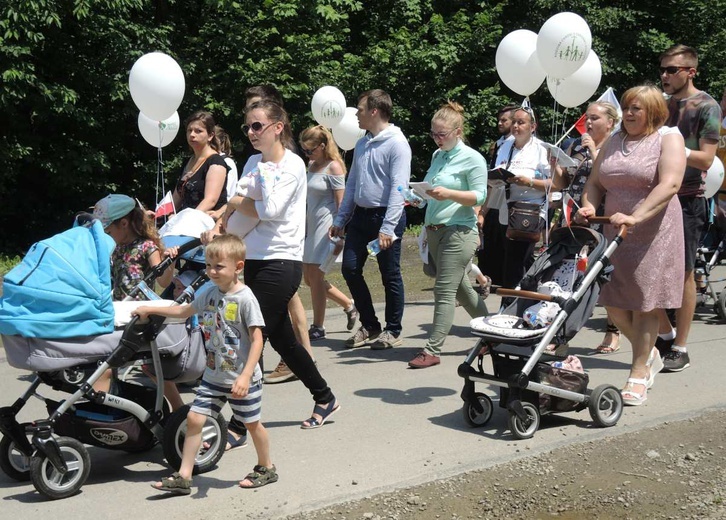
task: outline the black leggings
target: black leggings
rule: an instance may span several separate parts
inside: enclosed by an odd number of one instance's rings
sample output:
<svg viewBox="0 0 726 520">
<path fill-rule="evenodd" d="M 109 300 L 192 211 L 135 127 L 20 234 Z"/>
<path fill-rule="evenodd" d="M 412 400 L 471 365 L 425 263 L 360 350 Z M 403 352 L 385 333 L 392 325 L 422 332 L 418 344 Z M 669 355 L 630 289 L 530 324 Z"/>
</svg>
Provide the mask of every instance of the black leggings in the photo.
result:
<svg viewBox="0 0 726 520">
<path fill-rule="evenodd" d="M 265 323 L 265 330 L 271 345 L 290 369 L 311 393 L 315 402 L 324 405 L 333 401 L 334 395 L 312 359 L 303 346 L 297 341 L 288 312 L 288 303 L 299 287 L 302 276 L 302 262 L 289 260 L 246 260 L 244 270 L 244 279 L 258 300 Z"/>
</svg>

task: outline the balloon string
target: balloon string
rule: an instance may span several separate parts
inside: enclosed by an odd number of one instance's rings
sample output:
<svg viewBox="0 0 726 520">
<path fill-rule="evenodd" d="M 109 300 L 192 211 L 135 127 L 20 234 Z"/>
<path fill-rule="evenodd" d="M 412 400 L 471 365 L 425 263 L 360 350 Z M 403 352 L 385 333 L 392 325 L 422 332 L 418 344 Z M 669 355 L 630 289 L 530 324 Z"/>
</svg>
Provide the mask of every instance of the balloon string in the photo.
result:
<svg viewBox="0 0 726 520">
<path fill-rule="evenodd" d="M 161 145 L 157 150 L 157 171 L 156 194 L 156 205 L 158 206 L 165 193 L 164 190 L 163 163 L 163 157 Z"/>
<path fill-rule="evenodd" d="M 159 136 L 158 140 L 159 146 L 157 150 L 157 168 L 156 191 L 156 206 L 158 206 L 160 202 L 165 195 L 165 185 L 163 173 L 163 157 L 162 148 L 163 130 L 160 122 L 158 125 Z"/>
</svg>

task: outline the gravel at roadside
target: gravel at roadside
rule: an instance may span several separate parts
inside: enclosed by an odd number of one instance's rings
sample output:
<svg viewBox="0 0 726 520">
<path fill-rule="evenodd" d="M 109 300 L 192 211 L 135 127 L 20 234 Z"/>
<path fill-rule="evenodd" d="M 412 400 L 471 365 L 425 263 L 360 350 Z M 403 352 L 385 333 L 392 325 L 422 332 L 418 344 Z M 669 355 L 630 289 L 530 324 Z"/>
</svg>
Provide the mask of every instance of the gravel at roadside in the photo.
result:
<svg viewBox="0 0 726 520">
<path fill-rule="evenodd" d="M 726 519 L 726 411 L 720 410 L 682 421 L 665 423 L 653 428 L 566 447 L 538 456 L 521 458 L 512 462 L 442 480 L 288 517 L 287 520 L 332 519 L 400 520 L 513 519 L 684 519 Z"/>
</svg>

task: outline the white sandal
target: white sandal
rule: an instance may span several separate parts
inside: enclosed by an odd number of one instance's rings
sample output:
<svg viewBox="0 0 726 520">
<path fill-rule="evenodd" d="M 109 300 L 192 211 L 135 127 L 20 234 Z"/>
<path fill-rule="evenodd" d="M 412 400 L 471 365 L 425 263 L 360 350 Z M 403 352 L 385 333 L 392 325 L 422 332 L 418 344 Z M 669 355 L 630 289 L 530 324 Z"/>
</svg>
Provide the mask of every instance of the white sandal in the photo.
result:
<svg viewBox="0 0 726 520">
<path fill-rule="evenodd" d="M 660 351 L 655 347 L 653 347 L 645 367 L 649 368 L 649 374 L 647 378 L 647 389 L 650 389 L 654 383 L 655 375 L 663 369 L 664 365 L 663 361 L 660 355 Z"/>
<path fill-rule="evenodd" d="M 640 378 L 628 378 L 625 389 L 621 390 L 624 405 L 633 406 L 641 406 L 647 399 L 648 380 Z M 646 388 L 639 394 L 632 389 L 633 385 L 642 385 Z"/>
</svg>

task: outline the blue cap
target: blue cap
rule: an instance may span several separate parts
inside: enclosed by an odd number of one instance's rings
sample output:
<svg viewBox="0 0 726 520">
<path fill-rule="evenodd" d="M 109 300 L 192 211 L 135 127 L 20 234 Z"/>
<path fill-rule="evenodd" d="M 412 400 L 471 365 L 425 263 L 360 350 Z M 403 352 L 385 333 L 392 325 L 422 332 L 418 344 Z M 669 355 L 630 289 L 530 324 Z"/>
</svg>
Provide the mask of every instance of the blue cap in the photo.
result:
<svg viewBox="0 0 726 520">
<path fill-rule="evenodd" d="M 113 222 L 127 215 L 133 210 L 136 205 L 136 201 L 132 198 L 128 196 L 119 194 L 111 194 L 97 202 L 94 207 L 93 216 L 100 221 L 105 229 Z"/>
</svg>

